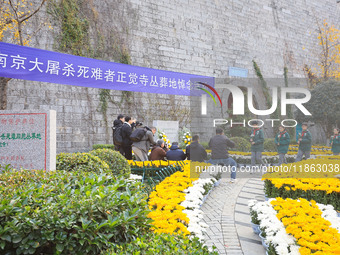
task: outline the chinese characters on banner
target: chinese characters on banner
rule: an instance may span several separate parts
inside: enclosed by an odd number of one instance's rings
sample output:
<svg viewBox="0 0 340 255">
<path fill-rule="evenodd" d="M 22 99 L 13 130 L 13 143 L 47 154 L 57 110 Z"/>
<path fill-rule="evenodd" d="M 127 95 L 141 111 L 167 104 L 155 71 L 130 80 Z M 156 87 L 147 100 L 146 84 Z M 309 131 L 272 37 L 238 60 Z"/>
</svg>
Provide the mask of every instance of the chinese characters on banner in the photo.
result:
<svg viewBox="0 0 340 255">
<path fill-rule="evenodd" d="M 0 76 L 5 77 L 62 84 L 98 88 L 152 93 L 182 95 L 194 95 L 190 91 L 193 85 L 191 79 L 207 79 L 208 77 L 153 69 L 128 65 L 76 56 L 21 46 L 0 42 Z"/>
</svg>

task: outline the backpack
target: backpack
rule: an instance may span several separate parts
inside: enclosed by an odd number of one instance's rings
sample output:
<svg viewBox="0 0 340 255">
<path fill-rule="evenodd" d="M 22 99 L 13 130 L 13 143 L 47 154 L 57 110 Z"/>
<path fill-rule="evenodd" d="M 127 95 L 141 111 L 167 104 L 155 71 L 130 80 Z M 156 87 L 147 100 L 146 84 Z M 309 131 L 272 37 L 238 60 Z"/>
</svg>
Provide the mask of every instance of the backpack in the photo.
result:
<svg viewBox="0 0 340 255">
<path fill-rule="evenodd" d="M 121 126 L 114 129 L 114 133 L 113 138 L 115 146 L 116 145 L 122 145 L 123 141 L 122 132 L 122 126 L 124 125 L 121 125 Z"/>
<path fill-rule="evenodd" d="M 133 131 L 130 136 L 130 140 L 134 142 L 138 142 L 142 140 L 146 133 L 148 129 L 144 127 L 145 128 L 138 128 Z"/>
</svg>

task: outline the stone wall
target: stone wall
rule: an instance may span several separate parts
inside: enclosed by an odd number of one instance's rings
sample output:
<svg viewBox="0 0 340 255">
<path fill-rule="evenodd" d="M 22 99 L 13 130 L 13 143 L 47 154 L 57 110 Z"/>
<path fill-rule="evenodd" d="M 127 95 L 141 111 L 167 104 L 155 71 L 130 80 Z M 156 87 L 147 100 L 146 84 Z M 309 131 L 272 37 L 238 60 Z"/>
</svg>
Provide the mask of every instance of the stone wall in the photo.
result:
<svg viewBox="0 0 340 255">
<path fill-rule="evenodd" d="M 255 76 L 252 66 L 252 59 L 256 60 L 266 78 L 279 78 L 283 76 L 283 66 L 288 66 L 290 77 L 303 77 L 302 67 L 305 63 L 312 64 L 316 61 L 315 55 L 318 51 L 315 33 L 316 27 L 315 15 L 320 20 L 326 19 L 329 23 L 340 24 L 339 5 L 335 0 L 301 0 L 297 1 L 289 0 L 284 1 L 272 0 L 232 0 L 228 1 L 216 0 L 123 0 L 102 1 L 94 0 L 89 2 L 88 13 L 94 17 L 90 32 L 92 36 L 91 43 L 96 44 L 95 31 L 99 29 L 104 36 L 106 45 L 110 45 L 113 39 L 119 38 L 120 43 L 129 50 L 133 65 L 223 78 L 228 76 L 228 67 L 232 66 L 248 69 L 250 78 Z M 92 89 L 47 83 L 15 80 L 11 80 L 8 89 L 8 110 L 39 109 L 53 109 L 57 111 L 57 151 L 62 152 L 87 151 L 96 143 L 111 143 L 111 123 L 118 113 L 129 114 L 150 125 L 154 119 L 167 120 L 179 120 L 181 126 L 188 125 L 189 99 L 182 97 L 139 93 L 125 94 L 119 91 L 111 91 L 105 118 L 100 108 L 101 102 L 98 89 Z M 61 29 L 56 24 L 52 30 L 44 28 L 31 40 L 31 46 L 49 50 L 56 50 L 56 37 Z M 44 19 L 55 25 L 55 21 L 44 9 L 34 21 L 31 31 Z M 104 59 L 114 61 L 113 57 L 108 49 Z"/>
</svg>

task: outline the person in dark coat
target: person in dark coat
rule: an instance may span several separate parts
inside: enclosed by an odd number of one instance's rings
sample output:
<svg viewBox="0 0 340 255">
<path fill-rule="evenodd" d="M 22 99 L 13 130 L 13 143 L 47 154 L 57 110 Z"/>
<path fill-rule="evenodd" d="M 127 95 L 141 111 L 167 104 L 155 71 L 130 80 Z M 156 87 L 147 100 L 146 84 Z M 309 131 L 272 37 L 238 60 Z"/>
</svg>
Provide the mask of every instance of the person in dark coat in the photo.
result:
<svg viewBox="0 0 340 255">
<path fill-rule="evenodd" d="M 129 160 L 132 160 L 132 141 L 130 140 L 130 136 L 132 132 L 132 124 L 133 126 L 135 122 L 136 121 L 129 116 L 127 116 L 126 115 L 124 124 L 122 126 L 122 131 L 121 129 L 123 139 L 122 146 L 124 153 L 125 158 Z"/>
<path fill-rule="evenodd" d="M 289 148 L 290 140 L 290 136 L 288 132 L 286 130 L 284 126 L 280 126 L 279 128 L 279 132 L 275 137 L 275 144 L 277 145 L 277 149 L 279 154 L 279 161 L 278 165 L 285 163 L 286 165 L 287 161 L 285 157 L 285 156 L 287 153 Z"/>
<path fill-rule="evenodd" d="M 168 160 L 175 161 L 180 161 L 185 159 L 186 158 L 185 154 L 178 146 L 178 142 L 173 142 L 171 148 L 170 146 L 170 150 L 166 153 L 166 157 Z"/>
<path fill-rule="evenodd" d="M 151 162 L 153 160 L 164 160 L 166 156 L 166 152 L 169 150 L 166 146 L 165 148 L 165 144 L 163 140 L 159 139 L 157 142 L 156 146 L 153 147 L 151 151 L 150 158 Z"/>
<path fill-rule="evenodd" d="M 207 153 L 203 146 L 199 143 L 199 135 L 193 135 L 191 144 L 186 147 L 186 155 L 187 159 L 193 161 L 204 162 L 207 158 Z"/>
<path fill-rule="evenodd" d="M 112 130 L 113 128 L 113 143 L 115 146 L 115 150 L 121 152 L 119 153 L 124 154 L 124 152 L 122 146 L 121 146 L 117 144 L 115 144 L 114 139 L 115 130 L 121 126 L 122 126 L 125 121 L 125 119 L 123 115 L 121 114 L 119 114 L 117 118 L 117 119 L 114 120 Z"/>
<path fill-rule="evenodd" d="M 340 151 L 340 139 L 339 128 L 335 128 L 334 130 L 334 134 L 331 138 L 330 140 L 331 148 L 332 151 L 334 155 L 339 155 Z"/>
<path fill-rule="evenodd" d="M 209 147 L 211 150 L 211 159 L 206 162 L 216 165 L 218 164 L 222 164 L 225 166 L 231 166 L 231 182 L 235 182 L 236 176 L 236 172 L 237 164 L 235 160 L 230 157 L 229 158 L 228 147 L 234 147 L 235 145 L 236 144 L 225 136 L 223 131 L 221 128 L 217 128 L 216 131 L 216 135 L 210 139 L 209 143 Z"/>
<path fill-rule="evenodd" d="M 308 125 L 307 123 L 303 123 L 302 126 L 302 131 L 300 134 L 299 132 L 298 141 L 299 146 L 297 155 L 295 163 L 296 162 L 298 162 L 302 160 L 302 159 L 304 155 L 307 160 L 310 156 L 310 155 L 312 144 L 312 136 L 309 130 L 308 129 Z"/>
</svg>

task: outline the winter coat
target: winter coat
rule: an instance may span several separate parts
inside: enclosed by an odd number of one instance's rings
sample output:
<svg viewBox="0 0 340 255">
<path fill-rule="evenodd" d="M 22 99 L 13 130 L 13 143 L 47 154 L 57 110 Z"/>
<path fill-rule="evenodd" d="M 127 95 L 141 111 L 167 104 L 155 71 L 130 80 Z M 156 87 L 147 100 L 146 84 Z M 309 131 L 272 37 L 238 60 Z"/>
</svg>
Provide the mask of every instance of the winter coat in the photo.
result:
<svg viewBox="0 0 340 255">
<path fill-rule="evenodd" d="M 159 146 L 156 146 L 152 148 L 150 156 L 150 160 L 164 160 L 164 159 L 166 156 L 166 150 L 168 150 L 167 148 L 163 148 Z"/>
<path fill-rule="evenodd" d="M 121 131 L 122 136 L 123 140 L 122 145 L 125 147 L 131 146 L 132 145 L 132 141 L 130 140 L 130 136 L 132 132 L 132 128 L 129 124 L 125 122 L 122 126 Z"/>
<path fill-rule="evenodd" d="M 224 135 L 216 135 L 210 139 L 209 144 L 209 148 L 211 149 L 212 153 L 211 159 L 225 159 L 229 158 L 228 147 L 233 148 L 235 145 L 235 143 L 229 139 Z"/>
<path fill-rule="evenodd" d="M 255 144 L 251 144 L 251 151 L 254 152 L 263 152 L 264 150 L 264 134 L 262 129 L 254 129 L 251 134 L 251 138 Z"/>
<path fill-rule="evenodd" d="M 186 157 L 184 152 L 180 149 L 179 149 L 177 145 L 172 145 L 169 151 L 167 152 L 166 153 L 166 157 L 168 160 L 175 161 L 180 161 L 185 159 Z"/>
<path fill-rule="evenodd" d="M 290 137 L 289 133 L 285 131 L 286 132 L 280 133 L 282 132 L 277 133 L 277 135 L 275 137 L 275 144 L 277 145 L 277 149 L 279 154 L 286 154 L 288 151 L 289 146 L 290 142 Z"/>
<path fill-rule="evenodd" d="M 136 147 L 142 150 L 146 153 L 149 151 L 151 144 L 154 145 L 157 143 L 154 140 L 152 131 L 148 130 L 147 131 L 141 140 L 142 141 L 134 142 L 131 144 L 133 145 L 131 146 Z M 145 127 L 140 127 L 143 128 Z"/>
<path fill-rule="evenodd" d="M 299 135 L 298 139 L 302 138 L 302 139 L 299 144 L 299 150 L 304 151 L 302 152 L 307 152 L 311 151 L 312 142 L 312 138 L 311 134 L 307 129 L 306 131 L 302 131 Z"/>
<path fill-rule="evenodd" d="M 203 161 L 207 159 L 207 153 L 203 146 L 197 141 L 193 142 L 191 142 L 191 144 L 186 147 L 186 155 L 188 160 L 196 161 L 201 162 L 205 162 Z"/>
<path fill-rule="evenodd" d="M 333 153 L 340 153 L 340 135 L 333 135 L 330 140 L 331 145 L 332 144 L 331 148 L 332 147 L 331 149 Z"/>
</svg>

